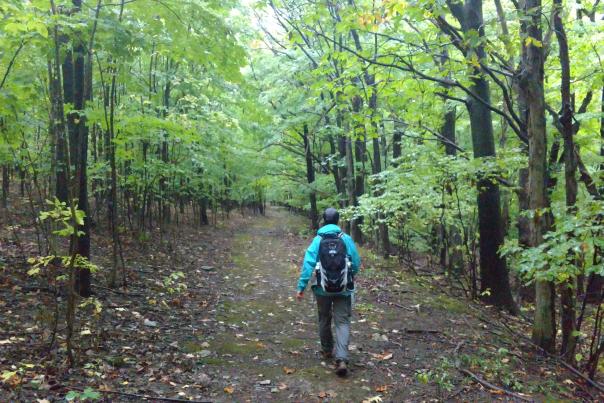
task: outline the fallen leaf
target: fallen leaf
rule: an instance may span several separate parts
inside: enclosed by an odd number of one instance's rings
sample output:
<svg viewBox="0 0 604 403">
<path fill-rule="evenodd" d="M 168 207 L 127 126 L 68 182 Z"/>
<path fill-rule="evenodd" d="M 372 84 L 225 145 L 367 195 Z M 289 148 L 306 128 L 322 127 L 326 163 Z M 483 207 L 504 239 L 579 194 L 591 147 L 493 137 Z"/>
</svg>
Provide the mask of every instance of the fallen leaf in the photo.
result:
<svg viewBox="0 0 604 403">
<path fill-rule="evenodd" d="M 370 353 L 374 359 L 381 360 L 387 360 L 392 359 L 393 355 L 392 353 L 386 353 L 388 352 L 381 354 Z"/>
<path fill-rule="evenodd" d="M 296 370 L 292 368 L 284 367 L 283 366 L 283 370 L 285 374 L 289 375 L 295 373 Z"/>
<path fill-rule="evenodd" d="M 380 385 L 382 386 L 377 386 L 375 389 L 376 392 L 383 393 L 387 391 L 388 387 L 388 385 Z"/>
<path fill-rule="evenodd" d="M 157 326 L 157 322 L 150 320 L 145 318 L 143 322 L 144 325 L 150 327 L 155 327 Z"/>
<path fill-rule="evenodd" d="M 224 387 L 224 392 L 228 394 L 232 394 L 234 391 L 234 387 L 232 386 L 226 386 L 228 387 Z"/>
<path fill-rule="evenodd" d="M 21 379 L 18 375 L 16 371 L 4 371 L 1 376 L 2 379 L 5 384 L 9 386 L 14 387 L 18 386 L 21 382 Z"/>
</svg>

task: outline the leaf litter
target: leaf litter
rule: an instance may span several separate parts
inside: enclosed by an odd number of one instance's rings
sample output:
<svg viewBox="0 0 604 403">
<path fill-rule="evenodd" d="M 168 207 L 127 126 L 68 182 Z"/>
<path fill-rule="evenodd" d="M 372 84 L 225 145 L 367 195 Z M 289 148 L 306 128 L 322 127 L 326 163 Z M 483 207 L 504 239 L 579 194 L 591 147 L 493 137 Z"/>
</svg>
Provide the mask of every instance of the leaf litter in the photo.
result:
<svg viewBox="0 0 604 403">
<path fill-rule="evenodd" d="M 39 360 L 49 333 L 44 330 L 43 305 L 51 304 L 52 299 L 43 292 L 21 292 L 21 285 L 27 280 L 14 271 L 0 281 L 0 308 L 19 321 L 0 327 L 0 396 L 14 397 L 17 389 L 30 402 L 66 395 L 72 386 L 103 392 L 119 392 L 124 401 L 137 401 L 137 396 L 158 396 L 191 400 L 230 401 L 234 399 L 259 401 L 330 400 L 378 402 L 400 396 L 413 401 L 447 397 L 450 392 L 430 380 L 422 382 L 416 374 L 427 373 L 449 380 L 455 389 L 464 388 L 453 400 L 487 400 L 500 392 L 483 389 L 443 363 L 457 361 L 460 348 L 468 356 L 479 356 L 485 347 L 488 355 L 507 342 L 501 334 L 494 337 L 493 327 L 480 321 L 472 313 L 452 313 L 432 302 L 441 297 L 427 287 L 414 285 L 412 278 L 397 282 L 398 287 L 384 287 L 384 272 L 380 272 L 378 261 L 361 252 L 371 272 L 358 278 L 359 291 L 353 316 L 350 376 L 344 380 L 334 377 L 331 366 L 321 364 L 315 320 L 316 308 L 310 294 L 299 304 L 292 297 L 302 257 L 310 238 L 297 232 L 306 225 L 303 219 L 272 208 L 268 217 L 235 217 L 226 225 L 215 228 L 187 228 L 180 233 L 171 253 L 156 246 L 162 242 L 153 237 L 146 249 L 126 240 L 124 253 L 129 269 L 130 287 L 117 293 L 98 288 L 95 292 L 104 305 L 101 320 L 79 329 L 81 366 L 67 373 L 60 359 Z M 529 371 L 535 366 L 514 357 L 527 357 L 527 352 L 518 346 L 500 361 L 515 371 L 520 382 L 541 381 Z M 166 292 L 164 279 L 175 271 L 184 272 L 187 287 L 176 296 Z M 109 267 L 110 240 L 99 237 L 94 243 L 99 246 L 93 258 L 100 266 Z M 573 388 L 574 382 L 558 369 L 541 363 L 550 375 L 559 376 Z M 428 331 L 402 331 L 398 329 L 432 329 Z M 392 302 L 412 309 L 398 309 Z M 367 397 L 369 391 L 380 395 Z"/>
</svg>

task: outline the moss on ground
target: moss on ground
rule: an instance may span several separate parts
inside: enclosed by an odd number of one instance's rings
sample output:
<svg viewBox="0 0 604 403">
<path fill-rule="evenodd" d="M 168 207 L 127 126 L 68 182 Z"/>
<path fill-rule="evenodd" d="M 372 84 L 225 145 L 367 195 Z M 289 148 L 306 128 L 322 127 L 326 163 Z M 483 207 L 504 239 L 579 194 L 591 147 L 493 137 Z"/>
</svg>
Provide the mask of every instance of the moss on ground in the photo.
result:
<svg viewBox="0 0 604 403">
<path fill-rule="evenodd" d="M 292 338 L 286 338 L 281 340 L 281 345 L 286 348 L 293 349 L 299 348 L 304 346 L 306 343 L 306 341 L 302 339 Z"/>
<path fill-rule="evenodd" d="M 223 341 L 218 344 L 216 349 L 218 353 L 222 354 L 243 355 L 248 355 L 255 354 L 261 351 L 265 348 L 263 344 L 258 342 L 251 342 Z"/>
<path fill-rule="evenodd" d="M 299 378 L 305 379 L 311 381 L 325 377 L 327 375 L 331 375 L 331 370 L 327 368 L 320 365 L 315 366 L 303 368 L 297 371 L 296 374 Z"/>
<path fill-rule="evenodd" d="M 434 298 L 428 301 L 427 305 L 433 308 L 439 309 L 450 312 L 460 314 L 470 312 L 466 302 L 444 295 L 439 295 Z"/>
</svg>

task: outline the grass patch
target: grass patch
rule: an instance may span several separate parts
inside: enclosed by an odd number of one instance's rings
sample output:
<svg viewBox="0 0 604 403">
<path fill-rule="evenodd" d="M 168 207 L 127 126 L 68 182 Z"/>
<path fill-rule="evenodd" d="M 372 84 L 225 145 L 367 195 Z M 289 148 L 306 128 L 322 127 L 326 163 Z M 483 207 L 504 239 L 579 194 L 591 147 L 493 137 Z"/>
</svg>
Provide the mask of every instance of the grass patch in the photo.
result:
<svg viewBox="0 0 604 403">
<path fill-rule="evenodd" d="M 326 372 L 330 373 L 325 367 L 321 366 L 312 366 L 314 367 L 309 367 L 301 369 L 295 373 L 300 378 L 310 380 L 312 381 L 318 379 L 316 378 L 322 379 L 326 376 Z"/>
<path fill-rule="evenodd" d="M 362 314 L 367 314 L 372 312 L 375 310 L 375 306 L 373 304 L 369 303 L 364 303 L 360 302 L 355 304 L 354 309 L 358 312 Z"/>
<path fill-rule="evenodd" d="M 461 301 L 444 295 L 439 295 L 435 298 L 430 300 L 427 304 L 429 307 L 440 309 L 448 312 L 461 314 L 464 313 L 468 313 L 469 309 L 466 302 Z"/>
<path fill-rule="evenodd" d="M 251 342 L 245 342 L 239 343 L 231 341 L 226 341 L 218 346 L 217 351 L 221 354 L 243 355 L 247 355 L 254 354 L 263 349 L 263 348 L 260 344 Z"/>
<path fill-rule="evenodd" d="M 195 341 L 186 341 L 182 344 L 181 349 L 181 351 L 185 353 L 196 353 L 201 351 L 205 348 L 199 343 Z"/>
<path fill-rule="evenodd" d="M 302 347 L 305 345 L 306 341 L 302 339 L 292 338 L 288 338 L 281 340 L 282 347 L 293 349 Z"/>
<path fill-rule="evenodd" d="M 228 361 L 224 359 L 215 357 L 206 357 L 198 360 L 197 363 L 199 365 L 206 365 L 221 366 L 225 366 L 229 365 Z"/>
</svg>

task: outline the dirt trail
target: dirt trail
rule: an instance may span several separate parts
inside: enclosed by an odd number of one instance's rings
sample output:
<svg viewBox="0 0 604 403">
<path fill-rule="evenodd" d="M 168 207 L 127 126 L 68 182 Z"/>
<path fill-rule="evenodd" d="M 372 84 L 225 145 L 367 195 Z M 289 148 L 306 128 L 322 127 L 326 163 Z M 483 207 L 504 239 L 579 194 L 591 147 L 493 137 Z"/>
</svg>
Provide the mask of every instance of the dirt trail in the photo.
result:
<svg viewBox="0 0 604 403">
<path fill-rule="evenodd" d="M 534 355 L 534 350 L 509 335 L 503 327 L 488 324 L 500 314 L 466 300 L 447 297 L 434 271 L 427 276 L 415 276 L 395 261 L 386 262 L 374 257 L 369 250 L 359 249 L 364 265 L 358 277 L 351 333 L 350 375 L 345 380 L 334 376 L 330 363 L 319 360 L 315 302 L 310 290 L 300 304 L 293 299 L 302 256 L 312 237 L 305 219 L 273 207 L 265 217 L 242 217 L 236 214 L 220 226 L 199 228 L 183 225 L 168 252 L 159 247 L 159 240 L 150 240 L 146 251 L 127 245 L 131 284 L 126 293 L 97 289 L 97 296 L 103 304 L 102 314 L 91 335 L 80 337 L 78 353 L 85 364 L 65 374 L 52 358 L 35 370 L 44 372 L 43 385 L 19 389 L 0 388 L 0 401 L 34 401 L 39 397 L 54 396 L 60 401 L 70 388 L 88 386 L 105 393 L 104 401 L 141 401 L 143 395 L 218 402 L 293 402 L 361 402 L 369 399 L 398 402 L 514 400 L 507 395 L 492 393 L 457 370 L 463 368 L 507 389 L 522 391 L 540 399 L 567 397 L 572 399 L 583 386 L 568 382 L 569 374 Z M 18 363 L 29 363 L 38 361 L 49 335 L 30 331 L 38 313 L 53 304 L 50 295 L 35 293 L 16 293 L 7 278 L 0 290 L 0 305 L 20 321 L 0 321 L 0 331 L 23 335 L 0 348 L 0 373 Z M 181 293 L 167 293 L 166 280 L 176 271 L 184 271 L 187 288 Z M 110 241 L 97 239 L 96 262 L 108 268 Z M 26 285 L 25 271 L 15 266 L 13 276 Z M 509 319 L 507 324 L 526 329 L 520 321 Z"/>
<path fill-rule="evenodd" d="M 222 272 L 222 298 L 216 310 L 218 325 L 209 340 L 212 356 L 206 358 L 203 370 L 213 378 L 223 381 L 213 385 L 212 400 L 263 401 L 359 401 L 380 395 L 385 401 L 417 401 L 448 398 L 449 392 L 429 380 L 434 368 L 441 366 L 444 372 L 448 371 L 443 362 L 460 351 L 463 344 L 449 337 L 462 327 L 466 328 L 464 335 L 469 336 L 473 332 L 468 323 L 475 320 L 468 315 L 465 303 L 440 295 L 435 295 L 400 275 L 383 289 L 380 284 L 380 275 L 367 251 L 361 250 L 366 268 L 359 276 L 359 289 L 354 308 L 351 339 L 351 374 L 345 379 L 336 378 L 329 363 L 320 361 L 318 353 L 319 344 L 316 332 L 316 305 L 309 289 L 303 303 L 297 303 L 293 297 L 301 260 L 310 238 L 296 235 L 305 224 L 300 218 L 279 210 L 271 210 L 267 217 L 258 218 L 237 230 L 232 247 L 232 265 Z M 455 383 L 460 378 L 454 372 L 449 381 Z M 474 397 L 488 397 L 478 390 Z"/>
</svg>

